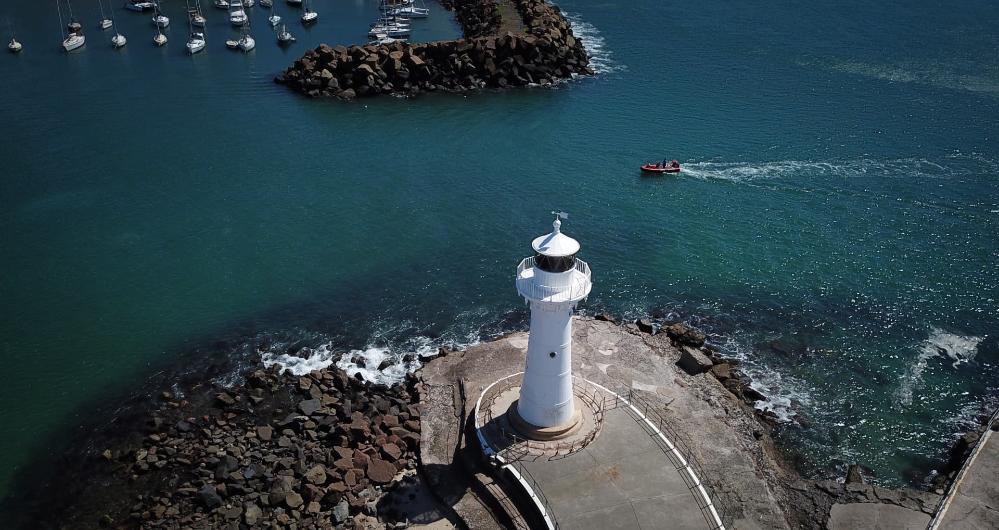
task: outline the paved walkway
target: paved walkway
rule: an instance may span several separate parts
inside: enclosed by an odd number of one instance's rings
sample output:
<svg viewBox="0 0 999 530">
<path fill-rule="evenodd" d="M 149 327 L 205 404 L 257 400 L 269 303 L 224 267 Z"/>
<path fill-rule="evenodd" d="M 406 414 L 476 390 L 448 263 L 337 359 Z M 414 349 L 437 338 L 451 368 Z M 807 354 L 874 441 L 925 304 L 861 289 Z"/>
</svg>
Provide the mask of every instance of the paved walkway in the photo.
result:
<svg viewBox="0 0 999 530">
<path fill-rule="evenodd" d="M 565 458 L 553 460 L 542 459 L 523 462 L 541 487 L 561 528 L 572 529 L 700 529 L 709 528 L 694 496 L 669 458 L 637 421 L 623 407 L 607 411 L 600 435 L 584 449 Z"/>
<path fill-rule="evenodd" d="M 995 431 L 986 431 L 981 442 L 982 446 L 968 463 L 966 469 L 959 478 L 953 495 L 949 497 L 942 513 L 938 515 L 937 529 L 992 529 L 999 528 L 999 437 Z"/>
</svg>

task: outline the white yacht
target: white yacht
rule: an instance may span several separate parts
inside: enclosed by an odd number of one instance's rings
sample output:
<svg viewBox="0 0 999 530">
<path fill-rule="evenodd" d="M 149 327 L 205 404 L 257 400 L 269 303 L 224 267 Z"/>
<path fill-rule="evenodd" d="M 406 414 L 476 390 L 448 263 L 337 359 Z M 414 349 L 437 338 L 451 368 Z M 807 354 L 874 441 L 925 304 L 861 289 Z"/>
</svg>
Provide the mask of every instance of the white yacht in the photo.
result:
<svg viewBox="0 0 999 530">
<path fill-rule="evenodd" d="M 229 6 L 229 2 L 226 0 L 214 0 L 214 6 L 221 9 L 227 9 L 231 6 Z"/>
<path fill-rule="evenodd" d="M 238 44 L 239 48 L 244 52 L 248 52 L 255 47 L 255 40 L 248 33 L 240 37 Z"/>
<path fill-rule="evenodd" d="M 260 0 L 260 5 L 263 7 L 267 7 L 269 8 L 273 6 L 273 1 L 271 0 Z"/>
<path fill-rule="evenodd" d="M 316 22 L 318 19 L 318 13 L 312 10 L 307 6 L 306 6 L 302 15 L 301 20 L 303 24 L 308 24 Z"/>
<path fill-rule="evenodd" d="M 389 13 L 395 16 L 399 16 L 407 18 L 427 18 L 429 15 L 429 9 L 412 6 L 406 6 L 395 8 L 390 10 Z"/>
<path fill-rule="evenodd" d="M 249 8 L 254 6 L 255 4 L 255 0 L 242 0 L 243 7 Z"/>
<path fill-rule="evenodd" d="M 106 30 L 112 27 L 113 23 L 111 19 L 106 16 L 103 10 L 103 0 L 98 0 L 99 7 L 101 15 L 101 18 L 98 24 L 98 28 L 102 30 Z"/>
<path fill-rule="evenodd" d="M 203 50 L 206 46 L 206 41 L 203 33 L 199 32 L 193 32 L 186 45 L 187 51 L 191 56 Z"/>
<path fill-rule="evenodd" d="M 406 39 L 401 39 L 390 37 L 383 33 L 372 35 L 373 39 L 368 44 L 375 45 L 379 45 L 392 44 L 398 42 L 406 42 Z"/>
<path fill-rule="evenodd" d="M 268 19 L 269 23 L 271 24 L 272 28 L 276 27 L 281 21 L 281 17 L 274 13 L 273 7 L 273 3 L 268 0 L 268 6 L 270 10 L 270 15 Z M 265 2 L 261 1 L 261 5 L 263 6 Z"/>
<path fill-rule="evenodd" d="M 69 30 L 66 37 L 63 39 L 62 44 L 63 49 L 68 52 L 75 50 L 83 46 L 86 40 L 80 29 L 80 25 L 76 23 L 71 22 L 67 27 Z M 60 26 L 62 25 L 61 8 L 60 2 L 57 0 L 57 8 L 60 20 Z M 71 11 L 71 5 L 68 0 L 67 3 L 69 5 Z M 70 29 L 75 27 L 77 29 Z"/>
<path fill-rule="evenodd" d="M 162 28 L 168 27 L 170 22 L 169 18 L 161 13 L 157 12 L 157 13 L 152 19 L 152 21 L 157 27 Z"/>
<path fill-rule="evenodd" d="M 134 11 L 141 12 L 148 10 L 154 9 L 155 5 L 151 1 L 137 0 L 133 0 L 126 2 L 125 7 L 126 8 Z"/>
<path fill-rule="evenodd" d="M 287 29 L 287 25 L 283 23 L 281 30 L 278 32 L 277 37 L 279 44 L 285 44 L 295 42 L 295 38 Z"/>
<path fill-rule="evenodd" d="M 191 9 L 189 5 L 188 6 L 189 18 L 191 25 L 197 27 L 204 28 L 206 24 L 206 19 L 203 15 L 200 3 L 200 0 L 196 0 L 195 7 Z"/>
<path fill-rule="evenodd" d="M 154 37 L 153 41 L 157 46 L 161 47 L 165 45 L 168 41 L 167 37 L 163 34 L 161 28 L 157 26 L 157 33 Z"/>
<path fill-rule="evenodd" d="M 231 25 L 239 27 L 247 23 L 248 17 L 238 0 L 233 1 L 229 6 L 235 9 L 229 12 Z"/>
<path fill-rule="evenodd" d="M 13 27 L 8 19 L 8 24 L 11 35 L 11 37 L 7 47 L 10 52 L 15 53 L 20 52 L 23 48 L 22 44 L 16 40 L 16 36 L 14 32 Z"/>
<path fill-rule="evenodd" d="M 71 33 L 63 41 L 62 45 L 66 52 L 75 50 L 81 47 L 85 44 L 85 36 L 81 35 L 82 34 Z"/>
<path fill-rule="evenodd" d="M 112 25 L 115 26 L 115 35 L 111 39 L 111 44 L 113 48 L 118 49 L 124 47 L 127 43 L 127 39 L 120 32 L 117 27 L 114 23 L 114 13 L 111 9 L 111 17 Z"/>
</svg>

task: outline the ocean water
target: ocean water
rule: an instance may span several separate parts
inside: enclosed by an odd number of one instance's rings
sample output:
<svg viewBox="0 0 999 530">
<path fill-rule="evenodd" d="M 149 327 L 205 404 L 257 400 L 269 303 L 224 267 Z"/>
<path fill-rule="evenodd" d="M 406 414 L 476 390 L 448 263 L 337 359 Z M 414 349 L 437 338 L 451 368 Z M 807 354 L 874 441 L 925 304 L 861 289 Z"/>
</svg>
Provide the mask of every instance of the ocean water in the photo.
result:
<svg viewBox="0 0 999 530">
<path fill-rule="evenodd" d="M 389 382 L 420 363 L 416 360 L 376 373 L 382 361 L 475 342 L 500 331 L 526 328 L 526 312 L 513 287 L 514 270 L 533 237 L 548 231 L 553 208 L 571 212 L 563 229 L 578 239 L 594 272 L 594 291 L 584 310 L 680 317 L 710 330 L 713 342 L 742 363 L 770 400 L 761 405 L 785 419 L 778 440 L 804 474 L 831 478 L 850 462 L 865 464 L 886 485 L 919 484 L 942 459 L 955 434 L 999 396 L 999 241 L 999 33 L 999 7 L 993 2 L 735 2 L 719 0 L 683 3 L 559 0 L 594 57 L 598 75 L 546 89 L 333 102 L 305 100 L 272 83 L 273 76 L 316 43 L 358 43 L 376 10 L 374 0 L 314 0 L 321 22 L 306 31 L 286 4 L 276 3 L 299 42 L 285 51 L 275 45 L 262 8 L 252 8 L 257 49 L 246 56 L 228 51 L 221 42 L 235 34 L 220 11 L 207 5 L 209 50 L 196 58 L 185 57 L 184 2 L 165 0 L 170 43 L 155 49 L 150 15 L 114 10 L 129 45 L 115 52 L 96 28 L 97 2 L 72 3 L 89 36 L 85 50 L 62 54 L 55 3 L 4 1 L 0 19 L 9 16 L 26 51 L 0 57 L 0 300 L 0 494 L 62 449 L 60 433 L 96 415 L 99 403 L 142 387 L 177 360 L 247 357 L 254 352 L 298 370 L 335 363 Z M 416 39 L 450 38 L 459 32 L 448 14 L 429 1 L 435 12 Z M 641 161 L 679 158 L 685 173 L 664 179 L 639 175 Z"/>
</svg>

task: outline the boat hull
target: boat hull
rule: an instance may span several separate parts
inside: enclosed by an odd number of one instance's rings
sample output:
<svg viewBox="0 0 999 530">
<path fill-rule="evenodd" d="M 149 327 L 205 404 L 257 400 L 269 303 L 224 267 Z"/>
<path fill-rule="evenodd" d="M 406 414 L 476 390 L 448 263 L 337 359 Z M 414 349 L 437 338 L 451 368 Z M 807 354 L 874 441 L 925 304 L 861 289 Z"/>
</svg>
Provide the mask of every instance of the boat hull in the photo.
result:
<svg viewBox="0 0 999 530">
<path fill-rule="evenodd" d="M 68 52 L 78 49 L 85 45 L 85 37 L 81 35 L 79 35 L 72 37 L 68 38 L 63 41 L 62 45 L 65 51 Z"/>
<path fill-rule="evenodd" d="M 647 173 L 662 174 L 675 173 L 679 173 L 682 169 L 679 167 L 660 167 L 653 164 L 646 164 L 641 166 L 641 171 Z"/>
</svg>

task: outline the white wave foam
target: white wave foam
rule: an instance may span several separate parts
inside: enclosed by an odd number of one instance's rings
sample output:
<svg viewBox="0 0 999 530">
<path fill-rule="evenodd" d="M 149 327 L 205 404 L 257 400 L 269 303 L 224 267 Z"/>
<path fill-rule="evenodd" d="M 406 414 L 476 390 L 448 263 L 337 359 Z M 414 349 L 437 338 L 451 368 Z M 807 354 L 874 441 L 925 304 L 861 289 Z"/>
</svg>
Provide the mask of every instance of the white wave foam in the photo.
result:
<svg viewBox="0 0 999 530">
<path fill-rule="evenodd" d="M 759 363 L 752 354 L 752 349 L 746 346 L 743 341 L 733 336 L 727 336 L 720 349 L 725 356 L 739 362 L 741 370 L 749 380 L 750 387 L 764 395 L 765 399 L 754 404 L 756 410 L 772 413 L 780 422 L 792 423 L 799 412 L 813 404 L 805 383 Z"/>
<path fill-rule="evenodd" d="M 438 346 L 430 339 L 426 337 L 417 337 L 411 341 L 410 347 L 400 351 L 394 351 L 388 348 L 370 346 L 363 350 L 352 350 L 342 355 L 336 363 L 337 367 L 343 370 L 352 377 L 359 373 L 367 381 L 388 385 L 392 385 L 402 382 L 408 374 L 416 370 L 422 365 L 421 358 L 432 355 L 437 352 Z M 407 360 L 407 353 L 415 354 Z"/>
<path fill-rule="evenodd" d="M 933 328 L 929 336 L 921 345 L 918 356 L 902 378 L 898 394 L 900 403 L 911 406 L 915 389 L 922 381 L 922 376 L 930 360 L 941 356 L 951 359 L 953 368 L 972 360 L 977 353 L 978 345 L 983 341 L 985 337 L 965 336 L 950 333 L 938 328 Z"/>
<path fill-rule="evenodd" d="M 692 162 L 683 164 L 683 174 L 697 178 L 727 180 L 737 182 L 765 179 L 785 178 L 793 176 L 829 176 L 845 178 L 872 177 L 898 178 L 905 177 L 940 178 L 964 174 L 968 171 L 950 167 L 926 159 L 916 158 L 905 158 L 890 160 L 863 159 L 834 161 L 799 161 L 795 160 L 764 162 Z"/>
<path fill-rule="evenodd" d="M 298 352 L 306 356 L 282 354 L 275 354 L 268 352 L 262 353 L 261 360 L 264 366 L 268 368 L 274 365 L 278 365 L 281 372 L 287 371 L 299 376 L 329 367 L 335 362 L 331 343 L 326 343 L 314 348 L 304 348 Z"/>
<path fill-rule="evenodd" d="M 565 17 L 569 20 L 574 35 L 581 41 L 590 61 L 590 69 L 599 74 L 623 70 L 625 66 L 615 63 L 611 51 L 607 48 L 605 39 L 596 27 L 582 19 L 580 15 L 564 12 Z"/>
</svg>

